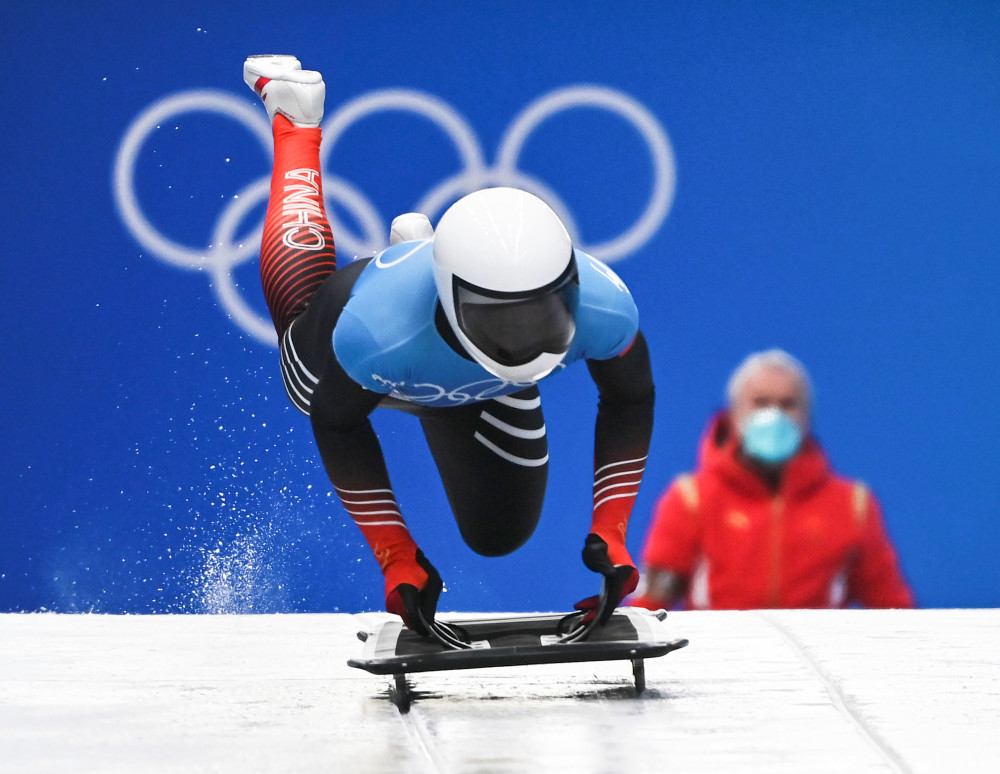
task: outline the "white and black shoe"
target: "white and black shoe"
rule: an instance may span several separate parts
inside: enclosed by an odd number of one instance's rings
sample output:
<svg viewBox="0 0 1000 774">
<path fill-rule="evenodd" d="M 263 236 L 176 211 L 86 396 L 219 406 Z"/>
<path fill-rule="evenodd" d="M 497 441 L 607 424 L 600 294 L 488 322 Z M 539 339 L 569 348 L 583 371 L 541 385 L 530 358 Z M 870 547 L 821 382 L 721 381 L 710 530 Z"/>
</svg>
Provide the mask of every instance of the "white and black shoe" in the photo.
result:
<svg viewBox="0 0 1000 774">
<path fill-rule="evenodd" d="M 293 125 L 301 127 L 319 127 L 323 117 L 325 96 L 325 84 L 319 71 L 303 70 L 297 57 L 286 55 L 261 55 L 248 57 L 244 64 L 244 80 L 261 98 L 272 121 L 277 113 L 285 116 Z"/>
</svg>

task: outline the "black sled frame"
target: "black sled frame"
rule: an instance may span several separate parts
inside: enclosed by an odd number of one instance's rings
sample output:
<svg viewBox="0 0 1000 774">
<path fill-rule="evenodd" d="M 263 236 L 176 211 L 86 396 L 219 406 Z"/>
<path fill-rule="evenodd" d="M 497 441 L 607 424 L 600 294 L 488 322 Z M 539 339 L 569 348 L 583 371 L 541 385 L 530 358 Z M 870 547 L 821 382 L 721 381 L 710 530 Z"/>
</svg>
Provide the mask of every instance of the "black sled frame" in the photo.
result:
<svg viewBox="0 0 1000 774">
<path fill-rule="evenodd" d="M 645 690 L 645 659 L 662 656 L 687 645 L 687 639 L 663 640 L 656 628 L 667 617 L 664 611 L 653 612 L 637 608 L 619 608 L 602 625 L 584 621 L 582 614 L 533 614 L 515 617 L 475 618 L 445 621 L 435 620 L 428 636 L 422 636 L 395 620 L 385 622 L 373 632 L 359 632 L 358 636 L 366 643 L 362 658 L 348 660 L 348 665 L 379 675 L 393 675 L 395 684 L 389 695 L 401 712 L 407 712 L 414 695 L 406 676 L 411 673 L 511 666 L 597 661 L 626 660 L 631 661 L 637 697 Z"/>
</svg>

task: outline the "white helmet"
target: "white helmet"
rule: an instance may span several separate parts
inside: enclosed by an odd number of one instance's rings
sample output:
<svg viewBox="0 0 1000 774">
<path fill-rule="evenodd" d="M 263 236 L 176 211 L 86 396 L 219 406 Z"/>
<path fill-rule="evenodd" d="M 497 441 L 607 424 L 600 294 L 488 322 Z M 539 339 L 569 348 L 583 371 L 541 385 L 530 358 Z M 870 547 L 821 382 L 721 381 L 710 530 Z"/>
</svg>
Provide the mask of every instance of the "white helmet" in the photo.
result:
<svg viewBox="0 0 1000 774">
<path fill-rule="evenodd" d="M 511 382 L 536 382 L 557 367 L 567 352 L 576 330 L 574 318 L 579 292 L 579 282 L 572 244 L 566 229 L 554 211 L 539 198 L 520 190 L 502 187 L 479 190 L 458 200 L 441 217 L 434 236 L 433 259 L 435 279 L 440 300 L 450 325 L 468 354 L 492 374 Z"/>
</svg>

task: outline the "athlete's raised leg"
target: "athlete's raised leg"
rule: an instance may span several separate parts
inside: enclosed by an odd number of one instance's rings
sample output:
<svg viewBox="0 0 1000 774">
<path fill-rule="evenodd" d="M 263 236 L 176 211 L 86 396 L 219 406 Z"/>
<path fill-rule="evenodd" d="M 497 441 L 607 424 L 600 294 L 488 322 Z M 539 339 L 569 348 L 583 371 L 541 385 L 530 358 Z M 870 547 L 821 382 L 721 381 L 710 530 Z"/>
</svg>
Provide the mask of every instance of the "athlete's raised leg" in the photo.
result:
<svg viewBox="0 0 1000 774">
<path fill-rule="evenodd" d="M 244 80 L 261 98 L 272 120 L 274 153 L 270 195 L 262 240 L 260 271 L 265 298 L 279 337 L 305 308 L 314 292 L 336 268 L 335 247 L 323 200 L 319 155 L 325 88 L 320 72 L 302 70 L 296 57 L 269 55 L 249 57 L 244 64 Z"/>
</svg>

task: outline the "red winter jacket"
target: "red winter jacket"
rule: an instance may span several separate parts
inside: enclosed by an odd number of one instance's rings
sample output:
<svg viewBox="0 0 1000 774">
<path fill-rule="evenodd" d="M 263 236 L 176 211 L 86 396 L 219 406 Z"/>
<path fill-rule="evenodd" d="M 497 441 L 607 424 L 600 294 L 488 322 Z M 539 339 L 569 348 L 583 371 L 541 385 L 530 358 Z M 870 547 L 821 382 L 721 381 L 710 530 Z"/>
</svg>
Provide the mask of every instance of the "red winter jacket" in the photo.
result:
<svg viewBox="0 0 1000 774">
<path fill-rule="evenodd" d="M 863 484 L 844 479 L 831 471 L 827 458 L 815 439 L 809 438 L 786 465 L 777 492 L 740 460 L 738 435 L 733 431 L 726 413 L 714 417 L 701 444 L 699 469 L 692 475 L 682 475 L 672 483 L 658 503 L 642 555 L 646 566 L 672 573 L 688 581 L 687 606 L 694 609 L 811 608 L 842 607 L 852 603 L 881 608 L 914 606 L 913 596 L 900 571 L 894 549 L 885 530 L 878 501 Z M 633 599 L 630 603 L 658 607 L 653 600 Z"/>
</svg>

